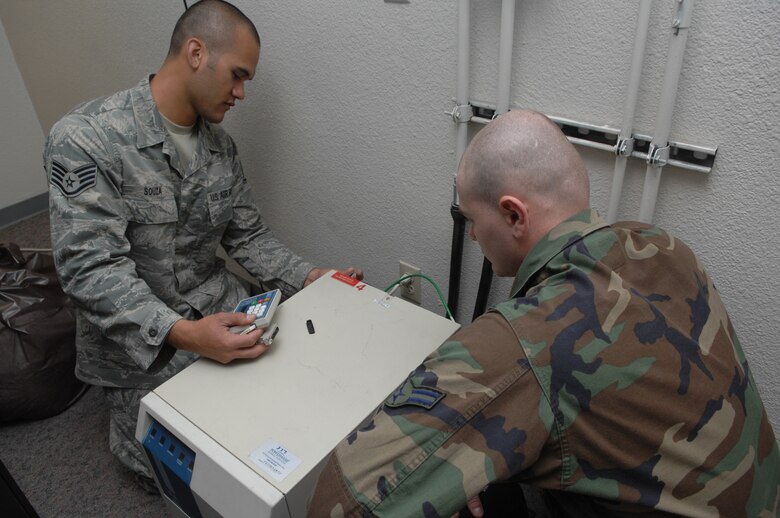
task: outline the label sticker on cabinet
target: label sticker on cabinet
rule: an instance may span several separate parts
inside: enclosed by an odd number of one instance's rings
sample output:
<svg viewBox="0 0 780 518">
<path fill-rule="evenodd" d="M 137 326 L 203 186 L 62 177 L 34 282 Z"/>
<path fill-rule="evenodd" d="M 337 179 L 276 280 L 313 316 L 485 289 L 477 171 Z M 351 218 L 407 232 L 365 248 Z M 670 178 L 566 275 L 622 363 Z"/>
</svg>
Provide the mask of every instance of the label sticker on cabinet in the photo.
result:
<svg viewBox="0 0 780 518">
<path fill-rule="evenodd" d="M 332 276 L 332 278 L 353 286 L 357 285 L 360 281 L 356 278 L 341 272 L 336 271 Z"/>
<path fill-rule="evenodd" d="M 301 459 L 290 452 L 283 446 L 279 443 L 273 440 L 269 440 L 250 454 L 250 459 L 261 469 L 273 477 L 276 481 L 282 481 L 301 463 Z"/>
</svg>

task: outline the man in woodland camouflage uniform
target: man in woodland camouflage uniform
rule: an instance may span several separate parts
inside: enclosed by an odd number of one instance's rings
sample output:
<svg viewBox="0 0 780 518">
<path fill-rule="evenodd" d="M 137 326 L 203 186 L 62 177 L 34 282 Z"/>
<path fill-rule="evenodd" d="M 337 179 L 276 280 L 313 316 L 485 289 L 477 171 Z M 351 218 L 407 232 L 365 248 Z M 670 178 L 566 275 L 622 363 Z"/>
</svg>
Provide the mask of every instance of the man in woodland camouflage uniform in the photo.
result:
<svg viewBox="0 0 780 518">
<path fill-rule="evenodd" d="M 512 111 L 500 117 L 477 134 L 462 159 L 456 182 L 462 210 L 471 222 L 470 237 L 477 240 L 497 275 L 515 277 L 511 297 L 452 336 L 419 366 L 366 423 L 336 447 L 320 477 L 310 508 L 310 516 L 449 517 L 486 486 L 498 483 L 523 483 L 543 489 L 545 505 L 554 516 L 672 516 L 778 516 L 780 462 L 775 437 L 727 312 L 703 265 L 685 244 L 657 227 L 638 223 L 606 224 L 589 206 L 589 185 L 584 163 L 559 129 L 540 113 Z"/>
<path fill-rule="evenodd" d="M 267 349 L 258 342 L 262 329 L 242 336 L 229 333 L 229 327 L 249 323 L 250 316 L 228 313 L 249 292 L 216 255 L 219 246 L 267 287 L 279 287 L 288 296 L 326 272 L 312 266 L 277 240 L 261 219 L 232 140 L 218 124 L 238 99 L 244 99 L 244 83 L 254 77 L 261 44 L 254 24 L 232 5 L 216 0 L 203 0 L 184 12 L 173 31 L 169 52 L 159 72 L 128 90 L 81 105 L 53 126 L 43 154 L 50 185 L 50 210 L 54 255 L 64 290 L 77 304 L 77 377 L 104 388 L 111 414 L 110 443 L 112 452 L 142 477 L 138 480 L 152 490 L 150 469 L 134 435 L 140 397 L 202 355 L 226 363 L 238 358 L 256 358 Z"/>
</svg>

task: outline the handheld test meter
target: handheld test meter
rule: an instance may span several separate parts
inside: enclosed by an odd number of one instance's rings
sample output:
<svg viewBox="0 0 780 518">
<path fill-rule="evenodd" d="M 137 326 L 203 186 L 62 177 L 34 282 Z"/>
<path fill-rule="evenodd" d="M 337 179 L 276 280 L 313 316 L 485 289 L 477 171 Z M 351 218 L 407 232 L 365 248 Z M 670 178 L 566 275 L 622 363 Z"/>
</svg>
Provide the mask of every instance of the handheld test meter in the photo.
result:
<svg viewBox="0 0 780 518">
<path fill-rule="evenodd" d="M 257 329 L 267 327 L 270 323 L 281 298 L 281 293 L 279 289 L 270 291 L 241 300 L 233 311 L 254 315 L 256 317 L 255 321 L 248 325 L 231 327 L 230 331 L 239 334 L 246 334 Z"/>
</svg>

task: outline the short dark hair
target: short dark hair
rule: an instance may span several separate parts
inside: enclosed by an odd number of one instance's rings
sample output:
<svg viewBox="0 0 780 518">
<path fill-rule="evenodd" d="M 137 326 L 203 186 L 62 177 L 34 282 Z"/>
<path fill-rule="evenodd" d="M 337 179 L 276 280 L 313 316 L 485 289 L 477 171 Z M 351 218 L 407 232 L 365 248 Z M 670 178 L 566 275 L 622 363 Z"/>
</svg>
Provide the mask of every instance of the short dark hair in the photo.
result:
<svg viewBox="0 0 780 518">
<path fill-rule="evenodd" d="M 510 192 L 552 199 L 559 203 L 578 207 L 588 202 L 589 182 L 587 170 L 579 154 L 558 126 L 542 113 L 526 110 L 513 110 L 501 115 L 478 132 L 474 137 L 462 157 L 460 167 L 462 185 L 478 199 L 491 205 L 496 205 L 503 194 Z"/>
<path fill-rule="evenodd" d="M 247 27 L 260 47 L 260 38 L 254 23 L 239 9 L 225 0 L 201 0 L 188 8 L 180 17 L 175 26 L 171 37 L 168 56 L 173 56 L 179 53 L 184 43 L 191 37 L 196 37 L 202 40 L 213 54 L 219 54 L 232 43 L 236 28 L 241 25 Z"/>
</svg>

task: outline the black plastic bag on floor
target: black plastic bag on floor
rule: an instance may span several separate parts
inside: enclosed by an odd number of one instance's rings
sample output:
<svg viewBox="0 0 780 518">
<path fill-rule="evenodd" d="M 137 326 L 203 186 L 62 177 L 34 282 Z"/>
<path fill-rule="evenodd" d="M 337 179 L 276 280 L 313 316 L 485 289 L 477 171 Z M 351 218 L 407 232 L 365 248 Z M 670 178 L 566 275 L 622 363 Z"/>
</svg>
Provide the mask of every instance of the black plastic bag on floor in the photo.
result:
<svg viewBox="0 0 780 518">
<path fill-rule="evenodd" d="M 25 256 L 16 244 L 0 243 L 0 422 L 46 418 L 60 413 L 76 400 L 86 387 L 74 374 L 76 353 L 75 342 L 76 323 L 71 303 L 61 289 L 51 254 L 35 253 Z"/>
</svg>

